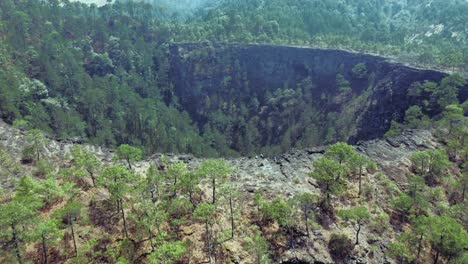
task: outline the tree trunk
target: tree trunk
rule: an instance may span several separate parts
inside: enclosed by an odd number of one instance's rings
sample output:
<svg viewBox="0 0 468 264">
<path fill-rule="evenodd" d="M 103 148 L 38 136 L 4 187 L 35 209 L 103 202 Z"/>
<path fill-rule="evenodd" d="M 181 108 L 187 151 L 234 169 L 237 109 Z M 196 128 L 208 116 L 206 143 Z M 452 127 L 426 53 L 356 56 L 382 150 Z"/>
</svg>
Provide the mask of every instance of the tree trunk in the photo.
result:
<svg viewBox="0 0 468 264">
<path fill-rule="evenodd" d="M 362 167 L 360 167 L 359 172 L 359 186 L 358 197 L 361 197 L 362 189 Z"/>
<path fill-rule="evenodd" d="M 288 248 L 294 248 L 293 238 L 293 234 L 289 223 L 288 226 L 287 230 L 288 234 Z"/>
<path fill-rule="evenodd" d="M 453 123 L 454 122 L 450 121 L 449 129 L 447 137 L 450 137 L 452 133 L 453 127 Z"/>
<path fill-rule="evenodd" d="M 193 207 L 193 209 L 196 209 L 195 200 L 194 202 L 193 195 L 193 191 L 191 188 L 189 191 L 189 199 Z"/>
<path fill-rule="evenodd" d="M 132 170 L 132 168 L 131 163 L 129 158 L 127 156 L 126 160 L 128 164 L 129 169 Z"/>
<path fill-rule="evenodd" d="M 329 187 L 329 183 L 327 182 L 325 190 L 326 194 L 326 204 L 328 207 L 330 200 L 330 196 Z"/>
<path fill-rule="evenodd" d="M 23 263 L 20 252 L 19 247 L 17 234 L 16 227 L 14 224 L 11 224 L 13 240 L 14 245 L 16 254 L 16 258 L 17 258 L 19 264 L 23 264 Z"/>
<path fill-rule="evenodd" d="M 310 235 L 309 229 L 308 218 L 307 210 L 305 210 L 304 213 L 305 222 L 306 230 L 306 234 L 308 238 Z"/>
<path fill-rule="evenodd" d="M 213 177 L 212 182 L 212 204 L 215 204 L 216 200 L 215 193 L 216 195 L 216 179 L 217 178 Z"/>
<path fill-rule="evenodd" d="M 230 221 L 231 219 L 231 238 L 234 238 L 235 225 L 234 220 L 233 210 L 232 197 L 229 197 L 230 214 L 231 217 Z"/>
<path fill-rule="evenodd" d="M 174 188 L 173 195 L 174 199 L 177 195 L 177 186 L 176 188 L 177 182 L 177 176 L 175 173 L 174 177 L 174 181 L 173 188 Z"/>
<path fill-rule="evenodd" d="M 152 249 L 152 253 L 155 249 L 154 244 L 153 245 L 153 241 L 152 238 L 153 240 L 153 235 L 150 228 L 149 230 L 148 228 L 149 238 L 150 244 Z"/>
<path fill-rule="evenodd" d="M 160 195 L 160 189 L 159 184 L 156 184 L 155 187 L 156 194 L 156 198 L 159 199 Z"/>
<path fill-rule="evenodd" d="M 214 259 L 214 263 L 217 264 L 218 262 L 217 252 L 217 248 L 216 248 L 217 246 L 216 241 L 213 241 L 213 245 L 212 248 Z M 216 237 L 215 234 L 214 236 Z"/>
<path fill-rule="evenodd" d="M 463 186 L 462 193 L 461 202 L 463 203 L 465 200 L 466 186 L 468 184 L 464 184 Z"/>
<path fill-rule="evenodd" d="M 205 225 L 206 231 L 205 229 L 206 235 L 206 239 L 205 243 L 206 243 L 207 254 L 209 259 L 209 263 L 211 264 L 211 255 L 210 242 L 210 238 L 209 229 L 208 220 L 207 222 L 206 220 Z"/>
<path fill-rule="evenodd" d="M 117 209 L 117 214 L 121 213 L 120 212 L 120 199 L 118 199 L 116 203 Z"/>
<path fill-rule="evenodd" d="M 47 264 L 48 263 L 47 256 L 47 250 L 48 252 L 46 242 L 44 235 L 41 235 L 42 239 L 42 248 L 43 252 L 44 264 Z"/>
<path fill-rule="evenodd" d="M 421 176 L 424 176 L 425 175 L 425 171 L 424 160 L 422 160 L 421 165 Z"/>
<path fill-rule="evenodd" d="M 359 243 L 359 236 L 361 229 L 361 225 L 362 224 L 358 223 L 358 228 L 356 234 L 356 240 L 355 245 L 358 245 Z"/>
<path fill-rule="evenodd" d="M 123 204 L 121 200 L 120 202 L 121 206 L 120 206 L 122 217 L 124 229 L 124 232 L 127 239 L 129 238 L 128 231 L 127 232 L 127 227 L 125 215 L 123 207 Z"/>
<path fill-rule="evenodd" d="M 435 256 L 434 259 L 434 263 L 433 261 L 434 264 L 438 264 L 438 260 L 440 255 L 440 253 L 441 252 L 437 251 Z"/>
<path fill-rule="evenodd" d="M 174 231 L 176 235 L 176 239 L 179 240 L 180 238 L 180 230 L 181 224 L 177 224 L 175 225 L 175 229 Z"/>
<path fill-rule="evenodd" d="M 69 220 L 71 224 L 70 226 L 71 228 L 72 237 L 73 241 L 75 256 L 76 258 L 77 256 L 77 248 L 75 234 L 74 229 L 74 225 L 72 217 L 70 217 Z"/>
<path fill-rule="evenodd" d="M 416 263 L 418 263 L 420 256 L 420 255 L 422 248 L 423 234 L 421 234 L 419 238 L 418 245 L 417 255 L 416 259 Z"/>
</svg>

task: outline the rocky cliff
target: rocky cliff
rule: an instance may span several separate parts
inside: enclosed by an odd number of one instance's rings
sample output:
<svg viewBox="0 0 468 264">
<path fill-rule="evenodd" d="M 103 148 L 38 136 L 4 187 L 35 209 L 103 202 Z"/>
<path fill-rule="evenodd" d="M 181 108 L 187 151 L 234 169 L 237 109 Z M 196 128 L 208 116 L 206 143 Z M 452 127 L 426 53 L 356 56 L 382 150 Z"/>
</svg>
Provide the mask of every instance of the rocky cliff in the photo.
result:
<svg viewBox="0 0 468 264">
<path fill-rule="evenodd" d="M 256 151 L 268 145 L 287 145 L 300 148 L 340 140 L 354 143 L 360 140 L 369 140 L 383 135 L 389 128 L 392 119 L 402 119 L 411 102 L 406 95 L 408 89 L 413 82 L 440 81 L 447 74 L 431 70 L 416 69 L 375 56 L 344 51 L 264 45 L 248 45 L 198 44 L 173 44 L 170 48 L 171 66 L 170 77 L 173 82 L 175 94 L 178 98 L 182 108 L 188 112 L 202 130 L 213 123 L 210 115 L 215 112 L 222 112 L 229 116 L 243 116 L 244 122 L 251 123 L 259 132 L 258 138 L 252 139 L 247 136 L 241 125 L 232 125 L 231 131 L 243 140 L 259 146 Z M 303 101 L 280 101 L 288 95 L 286 91 Z M 234 142 L 239 139 L 233 139 L 232 148 L 241 152 L 246 152 Z M 285 102 L 286 108 L 277 107 L 270 102 Z M 366 66 L 362 72 L 355 68 L 359 64 Z M 301 140 L 308 136 L 309 140 Z M 288 148 L 282 148 L 278 153 Z M 462 96 L 467 97 L 466 91 Z M 284 116 L 285 111 L 290 112 Z"/>
</svg>

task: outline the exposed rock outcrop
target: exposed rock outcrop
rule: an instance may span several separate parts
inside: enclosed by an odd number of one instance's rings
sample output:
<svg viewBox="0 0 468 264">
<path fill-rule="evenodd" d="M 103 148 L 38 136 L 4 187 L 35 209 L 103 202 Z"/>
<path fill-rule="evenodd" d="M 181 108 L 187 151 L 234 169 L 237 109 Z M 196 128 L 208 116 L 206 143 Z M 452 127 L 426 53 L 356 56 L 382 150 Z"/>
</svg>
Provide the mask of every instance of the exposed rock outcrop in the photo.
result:
<svg viewBox="0 0 468 264">
<path fill-rule="evenodd" d="M 251 105 L 259 105 L 261 114 L 250 108 L 246 110 L 246 124 L 252 116 L 257 116 L 263 122 L 270 122 L 276 129 L 272 131 L 261 131 L 260 135 L 266 137 L 271 133 L 275 134 L 268 138 L 259 138 L 261 147 L 276 144 L 285 144 L 280 142 L 288 132 L 288 128 L 305 126 L 303 129 L 294 129 L 295 136 L 286 136 L 291 142 L 291 146 L 296 146 L 304 135 L 313 133 L 317 136 L 309 141 L 314 145 L 321 145 L 330 134 L 329 128 L 336 129 L 336 139 L 355 143 L 361 140 L 368 140 L 380 137 L 389 129 L 392 118 L 401 120 L 409 106 L 418 102 L 411 102 L 406 92 L 413 82 L 438 81 L 448 75 L 437 71 L 412 68 L 377 56 L 353 53 L 345 51 L 265 45 L 195 43 L 193 44 L 174 44 L 170 46 L 171 64 L 170 77 L 174 85 L 174 91 L 182 106 L 202 129 L 212 112 L 238 107 L 257 98 Z M 267 107 L 269 98 L 279 88 L 292 88 L 299 92 L 301 98 L 311 105 L 312 109 L 297 109 L 297 111 L 316 111 L 315 126 L 304 125 L 302 120 L 296 115 L 288 121 L 289 125 L 276 123 Z M 338 73 L 348 82 L 351 92 L 342 92 L 337 81 Z M 309 79 L 314 83 L 313 89 L 295 89 Z M 364 64 L 367 70 L 359 75 L 352 69 L 359 64 Z M 459 95 L 465 99 L 468 95 L 468 87 Z M 243 130 L 236 131 L 236 136 L 243 138 Z M 288 108 L 294 113 L 294 104 Z M 249 141 L 248 137 L 241 140 Z"/>
<path fill-rule="evenodd" d="M 236 172 L 232 175 L 232 181 L 236 183 L 240 189 L 249 192 L 263 191 L 274 193 L 281 193 L 288 196 L 305 191 L 317 191 L 314 182 L 307 174 L 313 169 L 313 162 L 322 156 L 326 147 L 317 147 L 301 150 L 294 149 L 282 155 L 270 157 L 257 156 L 228 159 Z M 408 130 L 397 136 L 387 139 L 378 139 L 358 142 L 355 149 L 377 162 L 387 176 L 399 184 L 404 185 L 406 170 L 409 165 L 408 157 L 415 151 L 423 149 L 434 149 L 438 143 L 428 130 Z M 20 161 L 22 149 L 27 145 L 24 132 L 0 121 L 0 146 L 6 149 L 10 155 Z M 136 165 L 136 171 L 144 171 L 152 163 L 162 165 L 161 159 L 163 155 L 171 161 L 182 161 L 188 163 L 192 169 L 197 166 L 204 160 L 190 155 L 156 154 L 148 160 L 140 162 Z M 47 145 L 43 150 L 43 154 L 55 160 L 64 160 L 69 150 L 74 144 L 73 142 L 49 140 Z M 107 148 L 85 145 L 87 149 L 91 151 L 105 163 L 112 161 L 113 151 Z M 12 186 L 4 181 L 2 186 Z"/>
</svg>

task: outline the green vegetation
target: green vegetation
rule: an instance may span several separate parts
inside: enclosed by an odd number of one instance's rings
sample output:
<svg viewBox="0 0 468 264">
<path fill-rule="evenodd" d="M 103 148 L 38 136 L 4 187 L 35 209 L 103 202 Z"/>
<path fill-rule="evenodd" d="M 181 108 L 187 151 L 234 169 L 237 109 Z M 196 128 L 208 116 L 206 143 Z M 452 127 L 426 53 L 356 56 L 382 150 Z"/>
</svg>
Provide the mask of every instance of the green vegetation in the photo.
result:
<svg viewBox="0 0 468 264">
<path fill-rule="evenodd" d="M 315 179 L 321 188 L 325 195 L 324 201 L 325 205 L 330 205 L 330 195 L 340 196 L 345 190 L 346 182 L 347 178 L 352 178 L 352 176 L 358 176 L 358 196 L 360 197 L 362 193 L 362 179 L 365 169 L 371 169 L 375 171 L 376 165 L 370 160 L 362 154 L 358 154 L 348 143 L 339 142 L 330 146 L 329 147 L 324 156 L 314 163 L 314 169 L 310 174 L 311 177 Z"/>
<path fill-rule="evenodd" d="M 231 172 L 231 170 L 229 166 L 224 160 L 220 159 L 209 159 L 204 161 L 200 168 L 200 173 L 203 177 L 207 177 L 211 183 L 212 193 L 212 204 L 216 204 L 216 187 L 224 182 L 227 178 Z"/>
<path fill-rule="evenodd" d="M 39 162 L 41 155 L 42 149 L 44 145 L 46 142 L 46 140 L 44 136 L 41 131 L 37 129 L 35 129 L 28 131 L 27 138 L 27 139 L 29 146 L 23 150 L 23 160 L 28 161 L 34 161 Z"/>
<path fill-rule="evenodd" d="M 356 232 L 355 244 L 358 245 L 359 243 L 359 236 L 362 226 L 365 222 L 370 220 L 370 214 L 367 208 L 363 206 L 359 207 L 358 207 L 346 210 L 340 210 L 339 214 L 344 220 L 353 222 L 356 226 L 355 228 Z"/>
<path fill-rule="evenodd" d="M 236 188 L 229 176 L 236 173 L 227 161 L 220 159 L 208 159 L 190 164 L 161 157 L 160 163 L 152 164 L 142 171 L 143 164 L 136 169 L 133 162 L 141 158 L 139 149 L 127 145 L 119 148 L 111 164 L 103 164 L 87 147 L 75 145 L 61 165 L 49 161 L 48 142 L 42 140 L 41 147 L 44 151 L 38 162 L 22 164 L 33 168 L 42 166 L 40 160 L 50 164 L 37 179 L 25 175 L 17 182 L 15 192 L 1 196 L 0 211 L 3 216 L 0 222 L 0 238 L 10 250 L 0 256 L 3 261 L 25 263 L 33 258 L 45 263 L 53 263 L 64 257 L 72 263 L 79 261 L 102 261 L 116 263 L 131 263 L 143 260 L 153 263 L 170 263 L 187 261 L 193 257 L 190 252 L 199 251 L 200 261 L 218 262 L 229 252 L 230 243 L 240 243 L 242 250 L 249 253 L 254 263 L 269 263 L 277 260 L 276 252 L 300 247 L 301 239 L 311 239 L 323 228 L 329 228 L 334 222 L 338 227 L 327 242 L 330 256 L 339 262 L 354 254 L 357 244 L 367 246 L 371 240 L 394 233 L 395 239 L 388 246 L 388 254 L 401 261 L 422 261 L 431 258 L 434 263 L 451 260 L 458 264 L 463 262 L 463 251 L 467 246 L 468 235 L 463 225 L 466 187 L 466 167 L 465 142 L 458 142 L 456 155 L 448 156 L 446 150 L 452 147 L 444 142 L 460 140 L 457 130 L 467 129 L 454 126 L 450 137 L 444 122 L 437 122 L 434 134 L 442 136 L 439 149 L 415 151 L 408 157 L 411 164 L 404 187 L 382 192 L 378 201 L 368 188 L 387 188 L 375 163 L 346 143 L 339 142 L 328 147 L 323 156 L 314 162 L 310 172 L 311 182 L 323 193 L 300 192 L 289 198 L 275 194 L 268 196 L 258 193 L 254 200 L 257 210 L 246 210 L 253 197 Z M 1 165 L 7 168 L 15 168 L 15 163 L 4 151 Z M 25 134 L 25 148 L 30 148 L 30 133 Z M 403 226 L 401 233 L 393 231 L 390 224 Z M 91 233 L 92 240 L 84 241 L 83 234 Z M 363 181 L 362 177 L 367 177 L 374 182 Z M 350 232 L 354 234 L 353 240 L 347 237 Z"/>
<path fill-rule="evenodd" d="M 326 158 L 322 158 L 314 163 L 314 171 L 310 174 L 319 184 L 324 194 L 324 202 L 326 205 L 330 204 L 331 195 L 339 195 L 343 193 L 345 189 L 344 184 L 345 179 L 344 178 L 346 171 L 344 167 L 337 162 Z"/>
<path fill-rule="evenodd" d="M 269 246 L 268 241 L 264 238 L 259 230 L 255 230 L 252 236 L 248 238 L 246 242 L 247 242 L 249 250 L 254 257 L 255 263 L 256 264 L 268 264 L 272 262 L 270 262 L 269 251 Z"/>
<path fill-rule="evenodd" d="M 310 221 L 315 218 L 313 214 L 313 210 L 314 210 L 318 202 L 318 197 L 319 196 L 308 193 L 304 193 L 302 194 L 296 195 L 293 199 L 302 212 L 303 221 L 304 221 L 306 228 L 306 235 L 309 236 L 310 234 Z"/>
<path fill-rule="evenodd" d="M 22 235 L 21 231 L 25 231 L 19 227 L 25 225 L 31 221 L 31 217 L 35 214 L 34 208 L 30 208 L 25 204 L 18 201 L 12 200 L 11 202 L 5 203 L 0 207 L 0 211 L 2 215 L 1 221 L 2 231 L 2 236 L 11 237 L 10 241 L 13 245 L 14 253 L 17 259 L 18 263 L 23 263 L 21 250 L 20 239 L 22 239 Z"/>
<path fill-rule="evenodd" d="M 462 255 L 462 251 L 468 247 L 468 234 L 466 230 L 454 219 L 448 216 L 443 215 L 441 216 L 435 216 L 430 218 L 428 227 L 429 231 L 429 240 L 432 246 L 436 253 L 434 257 L 434 263 L 438 263 L 440 256 L 448 257 L 446 258 L 450 259 L 455 258 Z"/>
<path fill-rule="evenodd" d="M 387 137 L 398 135 L 403 129 L 426 129 L 433 127 L 433 123 L 438 123 L 438 126 L 444 129 L 448 128 L 445 136 L 450 137 L 458 137 L 459 140 L 466 122 L 464 115 L 462 105 L 466 102 L 460 102 L 460 95 L 461 89 L 467 83 L 458 73 L 450 76 L 443 78 L 439 84 L 432 82 L 426 82 L 422 84 L 418 82 L 412 84 L 408 90 L 407 95 L 413 103 L 406 111 L 403 120 L 392 120 L 391 126 L 389 130 L 385 135 Z M 435 113 L 442 114 L 435 116 L 432 120 L 428 117 Z M 458 132 L 456 136 L 452 134 L 454 129 Z M 424 96 L 428 98 L 421 101 Z"/>
<path fill-rule="evenodd" d="M 368 71 L 366 65 L 363 63 L 357 63 L 352 69 L 352 73 L 353 73 L 355 78 L 361 79 L 366 77 L 368 73 Z"/>
<path fill-rule="evenodd" d="M 332 48 L 344 48 L 407 58 L 422 64 L 439 64 L 452 68 L 466 68 L 466 33 L 462 33 L 468 24 L 464 16 L 468 9 L 468 4 L 463 1 L 424 0 L 416 2 L 397 1 L 381 2 L 362 0 L 347 2 L 329 0 L 323 1 L 306 1 L 294 0 L 286 2 L 280 0 L 264 1 L 259 0 L 247 1 L 243 0 L 231 1 L 221 1 L 218 8 L 204 12 L 193 18 L 189 18 L 183 27 L 183 34 L 177 36 L 176 40 L 185 41 L 214 40 L 224 42 L 241 42 L 274 43 Z M 197 25 L 193 31 L 192 24 Z"/>
<path fill-rule="evenodd" d="M 4 0 L 0 5 L 0 115 L 3 120 L 25 129 L 37 128 L 53 137 L 115 147 L 124 144 L 140 147 L 145 153 L 164 152 L 192 153 L 197 155 L 210 156 L 284 152 L 292 147 L 304 147 L 347 140 L 348 132 L 355 128 L 348 122 L 356 117 L 351 111 L 365 99 L 354 95 L 354 85 L 366 87 L 365 81 L 371 82 L 374 70 L 362 62 L 337 71 L 335 87 L 320 87 L 340 91 L 339 99 L 348 103 L 333 113 L 320 114 L 316 100 L 337 100 L 326 95 L 311 93 L 317 85 L 310 77 L 299 81 L 297 87 L 291 83 L 271 88 L 269 94 L 246 94 L 241 88 L 249 82 L 239 63 L 226 64 L 224 88 L 236 87 L 227 99 L 211 96 L 198 111 L 188 111 L 176 94 L 173 81 L 168 77 L 171 71 L 168 44 L 175 42 L 202 42 L 269 43 L 321 47 L 343 48 L 408 58 L 427 64 L 444 66 L 461 70 L 466 67 L 466 23 L 464 17 L 468 7 L 466 2 L 459 0 L 448 3 L 442 0 L 432 1 L 382 3 L 363 0 L 350 2 L 324 1 L 217 1 L 205 4 L 215 7 L 176 14 L 182 7 L 199 6 L 193 3 L 170 5 L 168 1 L 154 1 L 157 6 L 153 7 L 147 3 L 120 1 L 100 7 L 69 1 L 20 1 Z M 431 89 L 431 85 L 421 84 L 423 96 L 432 93 L 433 99 L 426 101 L 432 109 L 443 110 L 455 101 L 457 90 L 464 79 L 454 77 L 442 82 L 439 89 Z M 32 161 L 41 155 L 34 143 L 24 154 L 25 159 Z M 419 120 L 426 126 L 426 118 L 413 108 L 407 122 Z M 213 55 L 208 49 L 197 55 L 203 61 Z M 436 113 L 422 109 L 422 114 L 431 116 Z"/>
<path fill-rule="evenodd" d="M 92 181 L 93 186 L 96 186 L 96 174 L 99 173 L 102 166 L 99 160 L 90 152 L 83 147 L 79 145 L 75 145 L 71 150 L 72 163 L 69 169 L 64 173 L 69 174 L 71 178 L 78 180 L 82 179 L 86 177 L 90 177 Z"/>
<path fill-rule="evenodd" d="M 0 0 L 0 118 L 20 129 L 13 139 L 24 138 L 23 149 L 13 149 L 20 157 L 13 157 L 0 147 L 0 178 L 14 178 L 15 188 L 0 186 L 0 263 L 203 263 L 240 262 L 232 256 L 237 254 L 256 264 L 281 262 L 283 255 L 321 243 L 329 246 L 323 257 L 342 263 L 355 253 L 375 262 L 375 253 L 386 253 L 401 262 L 466 263 L 468 243 L 466 227 L 466 193 L 468 185 L 468 102 L 462 101 L 466 82 L 462 75 L 454 74 L 435 82 L 407 83 L 407 98 L 401 98 L 402 110 L 394 116 L 387 134 L 389 144 L 400 144 L 395 138 L 406 129 L 425 129 L 433 132 L 435 148 L 411 149 L 412 154 L 402 159 L 408 166 L 396 169 L 384 163 L 381 170 L 361 149 L 340 141 L 348 139 L 362 105 L 373 104 L 370 96 L 376 80 L 376 70 L 362 62 L 336 66 L 326 88 L 305 65 L 294 70 L 307 73 L 305 78 L 248 94 L 249 78 L 237 58 L 218 56 L 213 43 L 265 43 L 347 49 L 380 54 L 427 66 L 440 66 L 465 73 L 468 66 L 466 40 L 468 4 L 463 0 L 381 1 L 224 0 L 215 2 L 215 7 L 178 14 L 181 4 L 170 11 L 144 3 L 120 1 L 99 7 L 70 1 Z M 308 180 L 302 181 L 290 178 L 298 188 L 274 194 L 268 187 L 269 175 L 259 175 L 254 191 L 241 189 L 232 179 L 237 175 L 233 162 L 222 159 L 187 160 L 171 155 L 146 161 L 144 156 L 156 153 L 188 153 L 208 157 L 282 153 L 293 147 L 299 148 L 333 142 L 322 155 L 314 152 Z M 176 93 L 175 85 L 171 79 L 170 44 L 179 42 L 204 42 L 202 49 L 184 51 L 182 59 L 201 62 L 192 66 L 196 78 L 211 80 L 215 73 L 222 72 L 221 85 L 207 96 L 202 86 L 187 87 L 202 99 L 192 103 L 192 112 Z M 81 143 L 110 146 L 115 149 L 113 160 L 96 156 L 93 148 Z M 76 143 L 71 149 L 61 148 L 57 156 L 51 154 L 50 144 L 65 146 L 52 139 Z M 385 80 L 379 88 L 392 91 L 393 80 Z M 281 160 L 271 165 L 281 168 L 294 165 Z M 261 163 L 267 173 L 270 168 Z"/>
<path fill-rule="evenodd" d="M 131 146 L 127 144 L 123 144 L 118 147 L 116 151 L 116 157 L 120 159 L 122 159 L 126 161 L 130 170 L 132 169 L 132 162 L 138 161 L 142 159 L 143 155 L 143 152 L 138 148 Z"/>
<path fill-rule="evenodd" d="M 178 260 L 185 254 L 186 248 L 183 242 L 179 241 L 175 242 L 167 242 L 160 245 L 158 247 L 154 252 L 149 255 L 149 262 L 153 264 L 169 264 L 173 263 Z"/>
</svg>

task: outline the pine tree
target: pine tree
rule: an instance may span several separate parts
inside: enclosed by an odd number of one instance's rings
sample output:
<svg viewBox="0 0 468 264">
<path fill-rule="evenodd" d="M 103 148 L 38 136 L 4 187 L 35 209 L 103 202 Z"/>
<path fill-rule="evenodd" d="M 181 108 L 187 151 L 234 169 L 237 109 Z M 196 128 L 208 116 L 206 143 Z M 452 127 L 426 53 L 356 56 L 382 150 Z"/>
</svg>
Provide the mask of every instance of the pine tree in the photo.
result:
<svg viewBox="0 0 468 264">
<path fill-rule="evenodd" d="M 132 163 L 140 160 L 143 158 L 143 154 L 142 150 L 136 147 L 131 146 L 127 144 L 122 144 L 117 148 L 116 152 L 116 156 L 118 159 L 122 159 L 126 161 L 129 169 L 131 170 L 132 168 Z"/>
<path fill-rule="evenodd" d="M 39 161 L 41 157 L 41 155 L 47 142 L 46 138 L 45 137 L 41 131 L 37 129 L 33 129 L 29 131 L 28 132 L 26 136 L 26 140 L 28 143 L 27 147 L 23 150 L 23 159 L 29 160 L 29 159 L 37 161 Z"/>
<path fill-rule="evenodd" d="M 78 257 L 78 252 L 76 240 L 75 227 L 76 222 L 80 218 L 82 210 L 82 204 L 76 201 L 69 201 L 65 206 L 64 208 L 57 212 L 62 219 L 66 220 L 66 222 L 70 229 L 73 241 L 74 257 Z"/>
<path fill-rule="evenodd" d="M 313 194 L 307 193 L 303 193 L 295 196 L 294 196 L 293 200 L 301 210 L 304 221 L 306 228 L 306 233 L 309 238 L 309 234 L 310 236 L 309 225 L 310 219 L 313 212 L 314 208 L 316 208 L 319 198 L 318 196 Z"/>
<path fill-rule="evenodd" d="M 355 240 L 355 244 L 358 245 L 359 243 L 359 235 L 362 227 L 368 220 L 369 222 L 370 214 L 368 210 L 365 206 L 359 206 L 361 207 L 350 208 L 352 209 L 342 210 L 338 212 L 339 216 L 345 220 L 348 221 L 352 222 L 355 226 L 356 236 Z"/>
<path fill-rule="evenodd" d="M 194 219 L 201 221 L 205 224 L 205 244 L 210 263 L 211 263 L 211 257 L 215 247 L 216 242 L 213 236 L 213 231 L 212 229 L 215 222 L 216 210 L 215 206 L 213 204 L 205 203 L 200 203 L 195 210 L 193 214 Z"/>
<path fill-rule="evenodd" d="M 435 264 L 439 263 L 439 259 L 441 255 L 449 259 L 449 260 L 461 254 L 468 246 L 468 234 L 464 228 L 454 219 L 449 216 L 444 215 L 440 216 L 434 216 L 430 217 L 429 222 L 428 228 L 429 234 L 429 240 L 435 253 L 434 257 L 433 262 Z"/>
<path fill-rule="evenodd" d="M 126 168 L 122 166 L 118 165 L 114 165 L 105 169 L 99 177 L 98 180 L 98 184 L 106 187 L 109 191 L 111 195 L 111 201 L 116 204 L 117 211 L 121 216 L 123 223 L 123 230 L 126 238 L 129 238 L 126 219 L 124 208 L 124 197 L 129 191 L 129 184 L 134 178 L 133 173 Z"/>
<path fill-rule="evenodd" d="M 25 204 L 21 201 L 16 200 L 18 199 L 14 199 L 9 202 L 0 205 L 0 215 L 3 217 L 0 217 L 0 226 L 1 236 L 6 235 L 10 236 L 9 241 L 13 245 L 17 261 L 21 264 L 24 263 L 21 252 L 21 248 L 20 241 L 22 240 L 23 232 L 27 231 L 26 227 L 31 223 L 31 221 L 35 216 L 35 208 L 31 208 L 29 204 Z"/>
<path fill-rule="evenodd" d="M 216 204 L 216 187 L 224 182 L 230 174 L 231 174 L 232 170 L 226 161 L 221 159 L 209 159 L 204 161 L 201 165 L 199 169 L 200 174 L 209 179 L 211 183 L 212 191 L 212 204 Z"/>
<path fill-rule="evenodd" d="M 38 241 L 41 243 L 42 253 L 42 259 L 45 264 L 49 263 L 48 260 L 49 244 L 54 242 L 58 239 L 60 232 L 57 223 L 55 219 L 47 219 L 47 220 L 39 222 L 35 227 L 31 235 L 31 241 Z"/>
<path fill-rule="evenodd" d="M 87 176 L 91 177 L 93 185 L 96 186 L 96 175 L 100 172 L 101 166 L 101 162 L 91 152 L 87 150 L 82 146 L 78 145 L 74 145 L 70 152 L 72 157 L 72 165 L 70 169 L 66 173 L 74 177 L 79 178 Z"/>
<path fill-rule="evenodd" d="M 346 143 L 342 142 L 338 142 L 333 145 L 329 146 L 325 153 L 325 157 L 326 157 L 337 162 L 341 165 L 350 161 L 351 159 L 356 153 L 352 146 Z"/>
<path fill-rule="evenodd" d="M 325 157 L 323 157 L 313 163 L 314 169 L 309 175 L 316 180 L 321 189 L 324 194 L 324 202 L 326 206 L 330 206 L 331 195 L 341 195 L 344 191 L 344 177 L 346 173 L 346 168 L 337 161 L 332 160 Z"/>
</svg>

